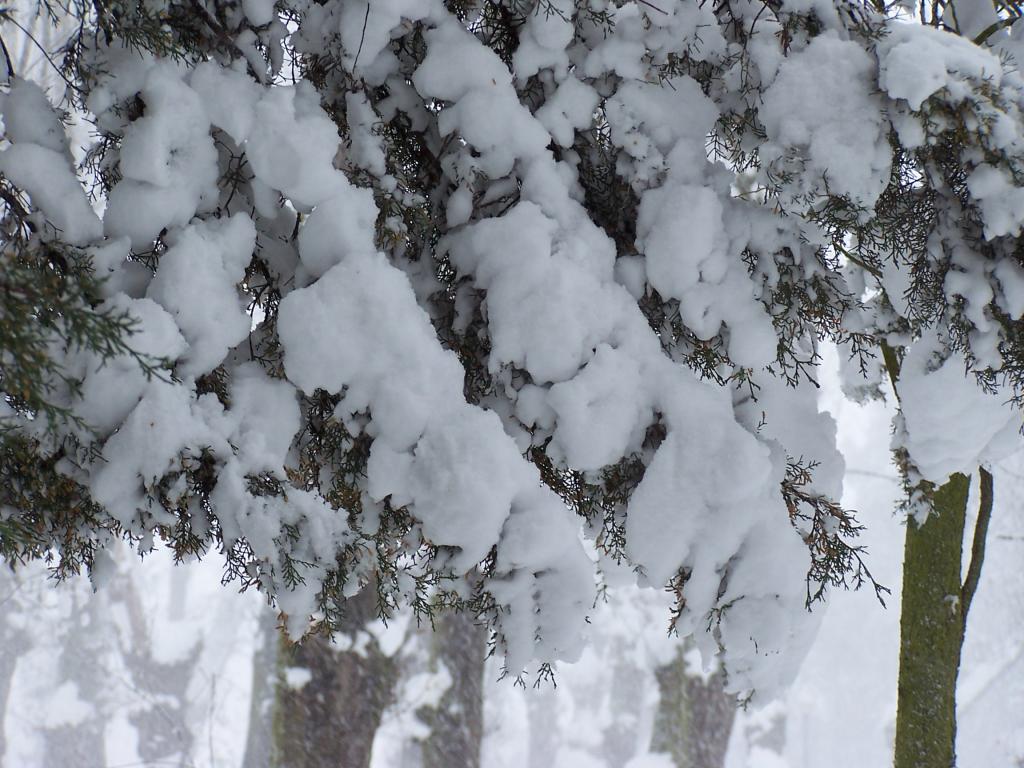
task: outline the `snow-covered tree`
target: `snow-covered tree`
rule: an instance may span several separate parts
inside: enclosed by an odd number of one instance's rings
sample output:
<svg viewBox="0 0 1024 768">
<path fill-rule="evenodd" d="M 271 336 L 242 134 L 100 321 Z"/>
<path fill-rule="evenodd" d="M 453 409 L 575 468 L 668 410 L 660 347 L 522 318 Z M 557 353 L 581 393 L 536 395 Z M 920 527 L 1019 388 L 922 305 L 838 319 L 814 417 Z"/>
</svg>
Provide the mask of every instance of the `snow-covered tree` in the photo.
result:
<svg viewBox="0 0 1024 768">
<path fill-rule="evenodd" d="M 603 559 L 627 561 L 644 584 L 676 591 L 672 626 L 720 664 L 731 691 L 765 694 L 793 677 L 816 623 L 806 610 L 830 586 L 873 582 L 854 539 L 859 525 L 838 503 L 843 469 L 830 416 L 818 411 L 815 382 L 821 342 L 835 341 L 852 359 L 858 392 L 878 391 L 885 366 L 901 398 L 895 443 L 917 532 L 957 477 L 1019 444 L 1017 412 L 1006 405 L 1024 385 L 1024 270 L 1019 243 L 1024 214 L 1024 81 L 1014 64 L 1022 28 L 1015 7 L 970 0 L 913 10 L 898 4 L 785 0 L 144 0 L 50 0 L 49 11 L 72 32 L 50 56 L 66 84 L 62 115 L 7 56 L 0 165 L 4 236 L 0 276 L 0 420 L 0 547 L 7 558 L 51 556 L 64 571 L 85 565 L 102 581 L 107 544 L 126 535 L 143 551 L 161 537 L 183 558 L 221 549 L 231 578 L 270 593 L 292 636 L 338 627 L 346 600 L 370 584 L 376 612 L 449 606 L 486 622 L 510 672 L 580 653 Z M 958 562 L 952 611 L 963 635 Z"/>
</svg>

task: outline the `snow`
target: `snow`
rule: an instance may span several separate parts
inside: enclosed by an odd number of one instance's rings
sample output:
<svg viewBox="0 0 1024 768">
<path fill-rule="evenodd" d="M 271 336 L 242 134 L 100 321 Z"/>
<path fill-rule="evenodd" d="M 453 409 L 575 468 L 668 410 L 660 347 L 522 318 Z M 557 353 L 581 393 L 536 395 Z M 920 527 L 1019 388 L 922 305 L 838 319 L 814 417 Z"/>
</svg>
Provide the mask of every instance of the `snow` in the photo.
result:
<svg viewBox="0 0 1024 768">
<path fill-rule="evenodd" d="M 116 178 L 100 222 L 71 163 L 64 128 L 40 87 L 14 78 L 1 98 L 5 129 L 0 169 L 52 226 L 42 237 L 88 249 L 103 284 L 100 309 L 126 310 L 140 321 L 132 348 L 165 359 L 170 368 L 148 380 L 127 356 L 109 360 L 53 349 L 82 387 L 79 396 L 57 393 L 96 433 L 68 432 L 97 453 L 61 463 L 147 549 L 159 527 L 180 522 L 156 497 L 252 554 L 251 577 L 274 595 L 286 630 L 297 639 L 323 616 L 321 588 L 331 578 L 350 596 L 373 575 L 372 540 L 386 505 L 405 508 L 414 523 L 401 546 L 397 592 L 411 598 L 410 574 L 432 569 L 464 596 L 478 587 L 493 600 L 498 661 L 513 675 L 542 660 L 595 662 L 584 648 L 600 580 L 644 583 L 646 600 L 682 570 L 689 577 L 677 629 L 693 637 L 705 665 L 723 668 L 729 690 L 767 700 L 797 678 L 791 710 L 825 711 L 818 682 L 840 657 L 821 649 L 801 668 L 821 619 L 803 611 L 809 556 L 779 490 L 789 460 L 817 461 L 811 490 L 836 498 L 843 492 L 844 466 L 834 419 L 822 411 L 813 384 L 788 388 L 764 368 L 775 361 L 780 334 L 766 305 L 790 266 L 800 287 L 825 274 L 867 305 L 842 319 L 853 331 L 892 329 L 870 286 L 826 264 L 832 240 L 807 209 L 841 194 L 868 213 L 890 178 L 890 128 L 916 149 L 942 129 L 917 114 L 931 98 L 965 106 L 986 127 L 962 160 L 990 253 L 945 233 L 930 242 L 927 258 L 949 260 L 941 288 L 964 316 L 978 366 L 1002 364 L 994 305 L 1016 317 L 1024 313 L 1024 275 L 997 241 L 1020 233 L 1023 204 L 1011 170 L 1020 153 L 1019 80 L 992 54 L 944 32 L 893 22 L 872 48 L 847 31 L 830 2 L 786 2 L 778 19 L 738 15 L 750 33 L 742 49 L 710 8 L 674 0 L 655 3 L 553 0 L 526 17 L 510 67 L 489 47 L 478 15 L 461 21 L 437 0 L 351 0 L 305 9 L 285 28 L 269 0 L 247 0 L 232 10 L 241 57 L 172 62 L 98 42 L 83 55 L 104 68 L 85 100 L 100 130 L 119 142 L 105 160 Z M 1019 416 L 1004 404 L 1011 392 L 982 393 L 947 339 L 915 326 L 889 341 L 906 349 L 895 447 L 906 447 L 918 473 L 933 481 L 1000 460 L 1019 446 Z M 546 486 L 529 452 L 541 450 L 559 477 L 594 481 L 623 458 L 643 464 L 644 478 L 614 519 L 624 527 L 627 563 L 618 575 L 592 542 L 600 521 L 585 521 Z M 352 509 L 322 496 L 331 469 L 305 477 L 298 448 L 312 427 L 306 399 L 325 393 L 340 398 L 332 418 L 371 443 Z M 635 236 L 596 222 L 584 177 L 588 150 L 615 156 L 609 168 L 637 200 Z M 740 113 L 749 117 L 742 148 L 761 164 L 742 176 L 709 152 L 709 135 Z M 682 362 L 691 339 L 721 341 L 730 359 L 715 374 L 752 376 L 751 387 L 702 380 Z M 287 78 L 279 44 L 285 35 L 297 54 L 331 52 L 331 93 Z M 383 125 L 398 118 L 433 157 L 430 189 L 415 189 L 417 168 L 395 155 Z M 119 759 L 138 760 L 145 746 L 128 714 L 107 715 L 105 747 Z M 899 315 L 910 315 L 906 264 L 886 263 L 880 284 Z M 605 764 L 592 733 L 561 744 L 553 753 L 565 765 Z M 750 764 L 820 765 L 829 748 L 816 743 L 807 759 L 750 743 Z M 862 764 L 883 764 L 888 715 L 861 714 L 858 731 L 872 733 Z M 217 480 L 200 501 L 182 473 L 202 458 Z M 448 670 L 412 684 L 412 697 L 434 700 L 452 685 Z M 782 32 L 787 15 L 813 9 L 825 31 L 809 39 L 800 25 Z M 991 687 L 997 672 L 981 668 L 964 686 L 970 698 Z M 467 385 L 467 365 L 483 363 L 490 378 L 480 394 Z M 803 326 L 798 352 L 815 355 L 821 330 Z M 254 257 L 282 296 L 260 294 L 262 273 L 245 280 Z M 651 328 L 655 292 L 677 316 Z M 702 82 L 673 70 L 682 56 L 696 78 L 705 64 L 716 73 Z M 252 476 L 275 479 L 279 493 L 255 495 Z M 663 765 L 665 757 L 636 751 L 633 767 Z M 220 398 L 196 380 L 219 368 Z M 70 713 L 76 721 L 77 692 L 59 689 Z M 302 582 L 288 589 L 283 573 L 294 565 Z M 825 638 L 853 651 L 833 624 Z M 588 12 L 612 14 L 613 27 L 591 21 Z M 1006 100 L 981 99 L 983 81 Z M 650 618 L 623 612 L 632 630 Z M 117 577 L 102 556 L 97 576 Z M 604 659 L 627 654 L 620 642 Z"/>
<path fill-rule="evenodd" d="M 1005 405 L 1009 395 L 1005 392 L 987 393 L 981 390 L 956 357 L 942 361 L 935 358 L 938 342 L 934 335 L 929 335 L 914 345 L 903 360 L 898 387 L 906 433 L 904 444 L 922 477 L 940 485 L 954 472 L 971 473 L 978 465 L 1000 460 L 1019 448 L 1020 416 Z"/>
<path fill-rule="evenodd" d="M 232 443 L 238 446 L 242 456 L 242 462 L 250 471 L 267 470 L 281 474 L 287 460 L 292 440 L 300 425 L 300 412 L 294 388 L 285 381 L 269 378 L 258 365 L 250 363 L 239 367 L 233 374 L 231 392 L 232 412 L 239 413 L 239 424 L 232 437 Z"/>
<path fill-rule="evenodd" d="M 170 62 L 160 62 L 149 69 L 140 95 L 146 106 L 146 113 L 127 127 L 120 151 L 120 170 L 123 178 L 111 191 L 104 220 L 104 232 L 111 237 L 129 236 L 134 249 L 142 250 L 164 230 L 174 226 L 183 226 L 199 211 L 205 209 L 217 196 L 217 153 L 209 133 L 210 123 L 200 96 L 181 80 L 186 73 Z"/>
<path fill-rule="evenodd" d="M 246 16 L 251 23 L 257 26 L 261 26 L 270 23 L 275 16 L 274 9 L 274 4 L 272 0 L 243 0 L 243 8 Z"/>
<path fill-rule="evenodd" d="M 575 27 L 572 21 L 576 10 L 573 0 L 555 0 L 545 6 L 538 5 L 526 20 L 513 59 L 513 68 L 519 81 L 523 82 L 543 69 L 551 69 L 557 81 L 564 79 L 569 65 L 569 59 L 565 49 L 573 39 Z"/>
<path fill-rule="evenodd" d="M 873 93 L 875 60 L 858 44 L 827 32 L 812 40 L 805 49 L 789 56 L 782 64 L 775 79 L 764 94 L 764 103 L 759 113 L 771 143 L 764 158 L 766 162 L 787 164 L 792 152 L 803 161 L 804 184 L 810 189 L 820 190 L 820 178 L 833 193 L 849 196 L 856 203 L 870 207 L 875 203 L 888 182 L 891 158 L 879 100 Z M 786 194 L 800 194 L 798 187 Z"/>
<path fill-rule="evenodd" d="M 722 205 L 715 191 L 702 186 L 690 185 L 661 186 L 647 191 L 642 198 L 637 221 L 638 245 L 646 257 L 646 273 L 651 285 L 664 297 L 685 299 L 689 291 L 701 281 L 719 283 L 728 269 L 728 243 L 722 223 Z M 718 327 L 705 327 L 698 331 L 703 338 L 709 338 L 717 333 Z"/>
<path fill-rule="evenodd" d="M 499 219 L 488 219 L 464 229 L 451 243 L 452 261 L 461 272 L 472 272 L 476 286 L 487 291 L 487 303 L 492 333 L 491 370 L 497 370 L 502 363 L 513 363 L 527 370 L 536 382 L 557 382 L 570 378 L 590 356 L 596 344 L 613 333 L 617 310 L 624 311 L 624 296 L 597 282 L 602 272 L 607 283 L 611 268 L 611 252 L 606 248 L 589 255 L 589 263 L 577 263 L 556 250 L 557 223 L 545 215 L 535 203 L 522 202 Z M 559 328 L 559 334 L 550 333 L 551 328 Z"/>
<path fill-rule="evenodd" d="M 12 182 L 27 191 L 33 205 L 42 210 L 47 219 L 62 239 L 73 245 L 86 245 L 99 238 L 102 233 L 100 221 L 92 209 L 78 179 L 74 175 L 65 154 L 35 143 L 16 143 L 0 152 L 0 172 Z"/>
<path fill-rule="evenodd" d="M 210 62 L 203 62 L 193 69 L 189 78 L 189 85 L 202 101 L 211 124 L 224 131 L 239 145 L 247 139 L 253 124 L 255 106 L 262 94 L 257 84 L 243 71 L 226 68 Z"/>
<path fill-rule="evenodd" d="M 373 253 L 376 249 L 372 238 L 377 215 L 377 208 L 370 189 L 352 187 L 343 176 L 338 179 L 334 195 L 321 203 L 305 218 L 299 232 L 299 249 L 303 263 L 313 277 L 320 277 L 332 266 L 341 261 L 350 253 Z"/>
<path fill-rule="evenodd" d="M 698 83 L 690 77 L 680 76 L 662 84 L 628 81 L 607 101 L 605 109 L 613 141 L 638 163 L 637 179 L 646 179 L 667 166 L 668 155 L 674 150 L 678 153 L 670 167 L 676 173 L 687 174 L 701 168 L 705 160 L 704 142 L 719 115 L 717 106 L 703 94 Z"/>
<path fill-rule="evenodd" d="M 971 195 L 978 201 L 985 223 L 985 237 L 990 239 L 1007 235 L 1015 235 L 1019 233 L 1024 220 L 1024 216 L 1021 212 L 1024 207 L 1024 192 L 1005 171 L 990 165 L 981 165 L 972 172 L 967 181 Z"/>
<path fill-rule="evenodd" d="M 312 678 L 312 673 L 308 668 L 296 667 L 286 667 L 284 671 L 286 685 L 293 690 L 301 690 Z"/>
<path fill-rule="evenodd" d="M 643 391 L 641 372 L 627 354 L 601 342 L 587 365 L 572 379 L 555 384 L 548 392 L 547 403 L 553 413 L 555 428 L 552 436 L 553 446 L 568 464 L 583 470 L 597 470 L 616 461 L 618 457 L 638 451 L 643 438 L 643 426 L 651 421 L 653 415 L 636 394 Z"/>
<path fill-rule="evenodd" d="M 560 146 L 567 147 L 572 145 L 575 131 L 589 126 L 600 98 L 596 91 L 590 86 L 574 78 L 566 78 L 537 111 L 534 115 Z"/>
<path fill-rule="evenodd" d="M 228 350 L 248 336 L 251 323 L 245 304 L 236 287 L 244 276 L 255 246 L 256 233 L 251 218 L 240 212 L 227 220 L 212 220 L 191 225 L 171 239 L 171 246 L 161 257 L 158 269 L 147 291 L 147 296 L 161 305 L 172 315 L 189 344 L 189 349 L 179 369 L 182 375 L 201 375 L 215 368 L 224 358 Z"/>
<path fill-rule="evenodd" d="M 411 504 L 415 514 L 422 520 L 424 535 L 435 544 L 458 547 L 460 552 L 453 564 L 456 569 L 465 571 L 484 558 L 499 536 L 514 500 L 523 487 L 537 482 L 535 471 L 531 472 L 512 442 L 507 439 L 496 416 L 467 406 L 439 415 L 443 420 L 428 425 L 413 454 L 395 454 L 375 443 L 368 468 L 371 495 L 380 500 L 389 494 L 396 505 Z"/>
<path fill-rule="evenodd" d="M 457 131 L 480 155 L 478 162 L 480 170 L 490 178 L 499 178 L 510 172 L 517 157 L 529 157 L 544 151 L 549 141 L 549 135 L 520 103 L 511 85 L 511 74 L 495 53 L 482 45 L 454 19 L 427 33 L 428 53 L 414 74 L 413 83 L 422 96 L 454 102 L 438 115 L 438 126 L 442 137 Z"/>
<path fill-rule="evenodd" d="M 572 530 L 556 527 L 569 513 L 549 490 L 537 498 L 538 471 L 524 460 L 494 414 L 481 411 L 465 403 L 462 393 L 462 370 L 454 355 L 440 347 L 427 317 L 417 303 L 407 277 L 378 254 L 353 253 L 310 287 L 292 293 L 281 303 L 278 327 L 285 353 L 285 369 L 289 378 L 309 394 L 318 388 L 345 393 L 337 411 L 344 417 L 367 409 L 372 417 L 367 430 L 375 437 L 367 470 L 368 491 L 376 502 L 390 496 L 394 505 L 408 505 L 422 523 L 424 535 L 435 545 L 457 548 L 449 563 L 457 571 L 465 571 L 485 556 L 498 539 L 513 506 L 543 504 L 549 512 L 542 529 L 560 548 L 534 569 L 567 569 L 565 558 L 579 545 Z M 577 559 L 569 563 L 576 580 L 559 583 L 558 628 L 551 639 L 535 640 L 537 621 L 543 621 L 547 611 L 512 607 L 518 634 L 508 636 L 510 664 L 526 665 L 539 641 L 570 655 L 580 641 L 580 627 L 570 617 L 581 620 L 593 588 L 590 564 Z M 321 327 L 344 327 L 352 332 L 332 340 L 315 333 Z M 494 596 L 523 600 L 522 592 L 503 587 Z M 518 578 L 519 582 L 534 578 L 527 572 Z"/>
<path fill-rule="evenodd" d="M 1003 72 L 997 56 L 957 35 L 925 25 L 892 22 L 888 26 L 888 33 L 880 47 L 879 70 L 879 86 L 894 99 L 905 99 L 914 111 L 920 110 L 927 99 L 945 88 L 952 100 L 962 100 L 966 94 L 965 80 L 988 81 L 997 87 Z"/>
<path fill-rule="evenodd" d="M 208 445 L 228 454 L 223 438 L 215 431 L 221 408 L 212 394 L 197 398 L 186 387 L 154 378 L 140 401 L 130 413 L 120 428 L 105 444 L 102 451 L 103 461 L 91 477 L 91 491 L 95 499 L 106 507 L 112 516 L 128 528 L 137 514 L 152 514 L 156 520 L 167 523 L 170 515 L 161 509 L 145 504 L 142 486 L 151 486 L 176 467 L 180 454 L 191 446 Z"/>
<path fill-rule="evenodd" d="M 36 82 L 19 77 L 12 77 L 9 83 L 9 90 L 5 93 L 0 93 L 0 115 L 3 119 L 5 139 L 15 144 L 34 144 L 60 154 L 68 155 L 67 142 L 64 129 L 52 105 L 43 90 Z"/>
<path fill-rule="evenodd" d="M 321 108 L 318 94 L 307 81 L 295 86 L 281 86 L 267 89 L 254 108 L 252 126 L 246 144 L 246 155 L 257 178 L 271 188 L 281 191 L 298 207 L 308 209 L 328 199 L 338 187 L 344 185 L 344 178 L 333 167 L 332 162 L 338 146 L 337 130 Z"/>
<path fill-rule="evenodd" d="M 94 354 L 82 352 L 77 361 L 76 372 L 82 380 L 79 398 L 72 405 L 74 412 L 101 435 L 106 436 L 119 427 L 144 394 L 148 386 L 148 380 L 135 358 L 125 354 L 104 361 Z M 136 353 L 154 360 L 165 357 L 173 361 L 185 353 L 188 345 L 170 315 L 151 299 L 130 299 L 122 293 L 105 302 L 102 309 L 117 313 L 126 312 L 137 323 L 133 333 L 128 340 L 128 346 Z"/>
<path fill-rule="evenodd" d="M 338 410 L 343 416 L 371 408 L 376 429 L 384 442 L 395 450 L 406 450 L 417 442 L 431 416 L 441 410 L 445 399 L 462 391 L 462 371 L 454 354 L 442 350 L 425 313 L 417 304 L 407 277 L 388 263 L 382 254 L 353 253 L 310 287 L 292 292 L 281 303 L 278 329 L 285 352 L 285 369 L 289 379 L 309 395 L 319 388 L 332 392 L 346 392 Z M 322 328 L 345 328 L 347 333 L 331 337 L 317 332 Z"/>
</svg>

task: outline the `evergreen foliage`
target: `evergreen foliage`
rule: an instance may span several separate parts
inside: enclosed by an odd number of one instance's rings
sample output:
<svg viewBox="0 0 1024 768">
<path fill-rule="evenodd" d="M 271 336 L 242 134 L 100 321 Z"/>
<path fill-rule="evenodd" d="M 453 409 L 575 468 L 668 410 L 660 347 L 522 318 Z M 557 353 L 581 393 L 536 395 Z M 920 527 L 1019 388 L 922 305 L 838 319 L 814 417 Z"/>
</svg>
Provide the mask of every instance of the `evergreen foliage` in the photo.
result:
<svg viewBox="0 0 1024 768">
<path fill-rule="evenodd" d="M 836 342 L 870 384 L 888 354 L 899 357 L 922 338 L 937 337 L 930 372 L 952 357 L 987 390 L 1024 397 L 1024 310 L 1015 294 L 1024 266 L 1020 222 L 1001 223 L 996 195 L 1024 186 L 1024 144 L 1006 139 L 1007 126 L 1021 129 L 1022 90 L 1009 74 L 943 71 L 948 81 L 917 105 L 885 91 L 881 63 L 900 32 L 892 20 L 912 15 L 902 4 L 843 2 L 815 6 L 767 0 L 693 3 L 692 38 L 657 51 L 640 41 L 633 75 L 605 66 L 585 75 L 586 55 L 630 25 L 648 35 L 684 12 L 677 3 L 533 0 L 445 0 L 442 8 L 514 74 L 514 94 L 535 117 L 556 98 L 555 63 L 523 76 L 517 69 L 541 19 L 560 19 L 570 28 L 571 68 L 597 99 L 588 119 L 542 150 L 573 175 L 567 196 L 612 245 L 622 286 L 641 259 L 647 264 L 635 301 L 665 356 L 726 396 L 737 422 L 772 451 L 778 474 L 773 492 L 808 549 L 807 607 L 831 587 L 870 584 L 880 599 L 887 589 L 873 580 L 856 537 L 862 527 L 837 501 L 835 483 L 817 477 L 822 464 L 783 436 L 798 412 L 759 410 L 787 388 L 812 403 L 822 342 Z M 502 589 L 529 569 L 539 595 L 547 569 L 506 564 L 500 540 L 477 565 L 459 562 L 463 547 L 427 536 L 417 507 L 393 492 L 376 499 L 368 485 L 382 413 L 344 410 L 353 387 L 301 387 L 298 424 L 284 468 L 241 469 L 239 497 L 282 521 L 279 530 L 238 530 L 257 513 L 218 507 L 232 457 L 245 447 L 202 435 L 184 446 L 159 477 L 141 477 L 141 504 L 127 517 L 96 500 L 91 473 L 126 422 L 100 430 L 76 409 L 88 371 L 68 361 L 84 355 L 98 369 L 129 357 L 145 380 L 189 387 L 192 398 L 233 414 L 240 365 L 259 365 L 263 382 L 282 385 L 295 378 L 281 328 L 283 301 L 321 278 L 300 242 L 322 206 L 269 183 L 264 161 L 223 124 L 209 128 L 217 168 L 216 189 L 184 217 L 133 241 L 125 259 L 145 286 L 159 274 L 193 215 L 220 227 L 239 214 L 255 223 L 255 244 L 235 288 L 250 317 L 250 332 L 210 369 L 185 373 L 188 364 L 133 348 L 138 319 L 111 299 L 127 279 L 99 275 L 96 242 L 70 242 L 38 194 L 1 175 L 0 336 L 0 552 L 4 559 L 47 558 L 60 575 L 96 566 L 99 551 L 114 538 L 130 537 L 143 554 L 160 538 L 183 560 L 218 549 L 226 558 L 226 579 L 268 591 L 302 634 L 310 614 L 325 632 L 339 627 L 347 600 L 361 585 L 374 584 L 378 614 L 389 615 L 405 602 L 428 617 L 439 607 L 468 612 L 493 628 L 492 643 L 504 651 L 512 644 Z M 342 145 L 334 160 L 356 193 L 367 190 L 377 207 L 372 242 L 406 276 L 442 347 L 454 353 L 463 369 L 465 403 L 498 415 L 542 480 L 571 510 L 601 556 L 631 563 L 643 578 L 649 567 L 630 554 L 630 505 L 659 454 L 675 445 L 671 415 L 654 407 L 627 450 L 600 468 L 574 466 L 555 426 L 519 415 L 527 392 L 554 388 L 528 361 L 500 358 L 494 294 L 460 249 L 467 225 L 501 220 L 531 201 L 525 154 L 503 168 L 473 126 L 442 123 L 461 106 L 422 85 L 425 63 L 438 52 L 439 9 L 403 19 L 403 2 L 380 4 L 393 18 L 381 33 L 373 2 L 281 0 L 272 6 L 228 0 L 48 0 L 47 9 L 64 42 L 48 53 L 67 87 L 65 106 L 91 122 L 92 142 L 77 171 L 97 199 L 110 201 L 132 176 L 131 137 L 158 112 L 153 93 L 124 83 L 128 69 L 170 60 L 184 73 L 212 64 L 269 92 L 296 82 L 332 122 Z M 725 310 L 729 294 L 696 318 L 692 300 L 655 281 L 646 213 L 652 191 L 674 185 L 672 157 L 653 160 L 660 124 L 631 128 L 652 147 L 646 156 L 623 138 L 623 94 L 636 82 L 675 92 L 685 81 L 718 109 L 703 149 L 712 164 L 696 182 L 728 202 L 722 220 L 751 230 L 739 251 L 725 255 L 774 337 L 763 364 L 742 353 L 746 327 Z M 866 65 L 889 170 L 874 198 L 815 157 L 812 145 L 786 145 L 768 107 L 773 89 L 821 44 L 855 49 Z M 996 20 L 974 35 L 963 30 L 952 5 L 937 1 L 914 10 L 920 22 L 993 46 L 1006 44 L 1021 11 L 1014 3 L 994 6 Z M 712 567 L 715 583 L 695 620 L 724 651 L 721 619 L 744 599 L 727 592 L 742 542 L 732 558 Z M 669 582 L 680 600 L 673 621 L 686 616 L 696 557 L 688 557 Z M 296 499 L 319 499 L 347 528 L 333 540 Z M 934 487 L 908 453 L 900 453 L 911 494 Z M 308 582 L 316 592 L 313 604 L 280 602 Z M 993 195 L 981 189 L 981 170 L 1003 180 Z M 338 544 L 328 558 L 315 545 L 324 536 Z M 526 633 L 541 638 L 543 622 Z"/>
</svg>

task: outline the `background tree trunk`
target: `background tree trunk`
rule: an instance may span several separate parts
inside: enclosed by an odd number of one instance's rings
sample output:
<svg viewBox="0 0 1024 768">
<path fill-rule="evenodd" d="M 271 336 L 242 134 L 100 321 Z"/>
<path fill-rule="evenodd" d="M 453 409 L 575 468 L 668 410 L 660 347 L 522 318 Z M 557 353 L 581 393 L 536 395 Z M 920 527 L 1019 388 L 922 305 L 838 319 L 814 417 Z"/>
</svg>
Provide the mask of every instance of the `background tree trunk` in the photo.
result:
<svg viewBox="0 0 1024 768">
<path fill-rule="evenodd" d="M 451 677 L 451 684 L 436 708 L 426 708 L 419 713 L 419 717 L 430 729 L 430 734 L 422 743 L 422 768 L 479 768 L 483 727 L 483 688 L 484 666 L 487 650 L 487 634 L 485 628 L 476 624 L 472 616 L 466 613 L 451 613 L 440 616 L 435 622 L 434 631 L 430 637 L 432 666 L 444 665 Z"/>
<path fill-rule="evenodd" d="M 252 687 L 249 722 L 242 768 L 268 768 L 280 762 L 274 750 L 274 725 L 277 708 L 277 686 L 281 670 L 279 664 L 279 648 L 281 640 L 277 624 L 277 616 L 274 610 L 265 606 L 260 615 L 257 643 L 252 660 Z"/>
<path fill-rule="evenodd" d="M 645 734 L 640 733 L 640 719 L 645 707 L 645 695 L 648 691 L 649 680 L 646 670 L 639 665 L 635 656 L 629 653 L 629 642 L 617 637 L 611 646 L 613 667 L 610 694 L 606 703 L 611 710 L 612 721 L 606 730 L 600 744 L 603 757 L 609 768 L 623 768 L 640 751 L 646 749 Z M 598 696 L 603 692 L 595 691 Z"/>
<path fill-rule="evenodd" d="M 685 646 L 681 644 L 674 659 L 655 671 L 660 696 L 652 738 L 651 751 L 669 754 L 677 768 L 722 768 L 736 711 L 735 699 L 723 691 L 724 677 L 717 671 L 705 681 L 701 677 L 688 675 L 686 671 Z"/>
<path fill-rule="evenodd" d="M 368 768 L 374 737 L 384 711 L 391 701 L 397 676 L 397 667 L 394 660 L 384 654 L 372 634 L 365 634 L 365 627 L 376 619 L 376 590 L 370 585 L 345 603 L 345 614 L 337 636 L 345 650 L 321 636 L 311 636 L 295 646 L 283 649 L 285 666 L 309 670 L 310 678 L 303 686 L 289 686 L 284 673 L 278 679 L 278 708 L 275 724 L 278 768 Z"/>
<path fill-rule="evenodd" d="M 956 686 L 964 634 L 963 607 L 961 603 L 961 566 L 966 509 L 970 479 L 957 473 L 933 494 L 933 511 L 922 526 L 912 518 L 907 521 L 900 631 L 900 653 L 895 758 L 895 768 L 950 768 L 955 765 L 956 714 Z"/>
<path fill-rule="evenodd" d="M 2 649 L 0 653 L 0 765 L 4 765 L 7 748 L 5 732 L 5 722 L 8 699 L 19 656 L 28 644 L 26 634 L 10 619 L 23 609 L 17 598 L 23 585 L 19 574 L 6 566 L 0 564 L 0 641 Z"/>
<path fill-rule="evenodd" d="M 558 750 L 560 734 L 558 730 L 557 703 L 555 691 L 551 685 L 542 685 L 538 688 L 530 691 L 527 697 L 527 714 L 529 734 L 528 753 L 528 768 L 552 768 Z"/>
</svg>

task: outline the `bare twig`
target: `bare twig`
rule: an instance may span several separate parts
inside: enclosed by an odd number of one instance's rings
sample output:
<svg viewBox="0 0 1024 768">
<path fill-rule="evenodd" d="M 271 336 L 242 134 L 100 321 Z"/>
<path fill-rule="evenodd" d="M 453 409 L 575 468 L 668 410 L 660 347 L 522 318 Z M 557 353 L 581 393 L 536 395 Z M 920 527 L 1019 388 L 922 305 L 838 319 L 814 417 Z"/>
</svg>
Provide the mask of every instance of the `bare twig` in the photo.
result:
<svg viewBox="0 0 1024 768">
<path fill-rule="evenodd" d="M 16 27 L 24 33 L 43 55 L 67 86 L 70 89 L 76 93 L 81 94 L 82 92 L 80 88 L 67 78 L 63 72 L 52 59 L 48 51 L 38 41 L 28 29 L 21 25 L 18 21 L 8 14 L 4 19 L 10 22 Z"/>
<path fill-rule="evenodd" d="M 360 40 L 356 55 L 353 61 L 352 70 L 354 75 L 364 43 L 370 9 L 370 0 L 367 0 L 367 4 L 363 22 Z"/>
<path fill-rule="evenodd" d="M 668 12 L 657 6 L 647 0 L 637 0 L 638 2 L 651 8 L 656 11 L 661 13 L 665 15 L 669 15 Z"/>
</svg>

